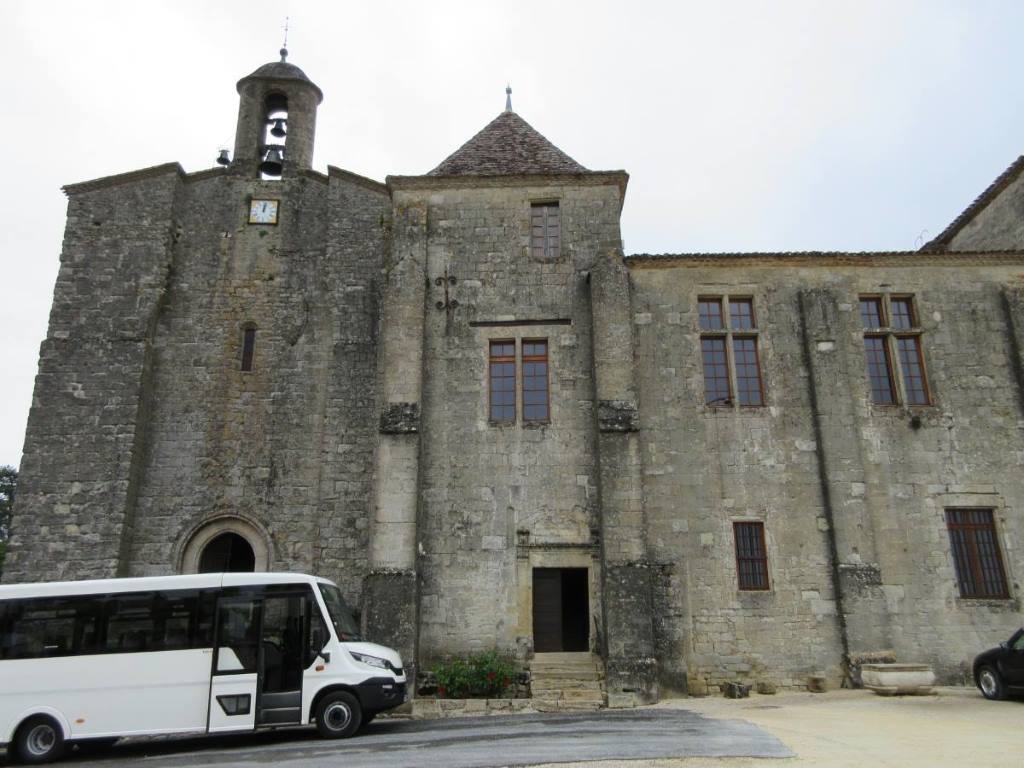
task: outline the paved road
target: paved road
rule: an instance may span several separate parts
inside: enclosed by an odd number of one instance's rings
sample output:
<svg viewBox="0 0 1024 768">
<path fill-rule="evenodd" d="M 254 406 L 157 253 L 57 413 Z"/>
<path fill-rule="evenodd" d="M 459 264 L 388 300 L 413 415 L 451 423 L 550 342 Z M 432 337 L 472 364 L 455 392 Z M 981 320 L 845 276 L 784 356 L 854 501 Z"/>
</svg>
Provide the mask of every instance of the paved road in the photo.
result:
<svg viewBox="0 0 1024 768">
<path fill-rule="evenodd" d="M 119 745 L 95 759 L 74 755 L 66 763 L 108 768 L 126 768 L 137 765 L 152 768 L 197 768 L 209 766 L 273 766 L 277 768 L 318 768 L 326 766 L 352 768 L 395 768 L 399 765 L 420 768 L 493 768 L 557 762 L 675 757 L 791 757 L 793 753 L 774 737 L 745 721 L 710 719 L 686 710 L 608 710 L 596 713 L 530 715 L 424 721 L 376 720 L 363 735 L 344 741 L 323 741 L 311 730 L 272 731 L 243 736 L 188 738 Z"/>
</svg>

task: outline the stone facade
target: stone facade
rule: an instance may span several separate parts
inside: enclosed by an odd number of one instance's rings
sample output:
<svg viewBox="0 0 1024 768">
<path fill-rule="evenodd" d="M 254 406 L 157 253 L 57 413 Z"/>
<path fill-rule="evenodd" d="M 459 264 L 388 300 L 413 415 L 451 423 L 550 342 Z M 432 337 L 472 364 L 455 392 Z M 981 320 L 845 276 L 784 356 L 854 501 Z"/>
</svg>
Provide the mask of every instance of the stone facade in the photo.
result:
<svg viewBox="0 0 1024 768">
<path fill-rule="evenodd" d="M 4 581 L 147 575 L 196 570 L 207 543 L 227 531 L 248 541 L 258 569 L 310 571 L 334 578 L 357 606 L 369 636 L 399 648 L 413 668 L 451 654 L 498 648 L 527 660 L 535 649 L 534 569 L 581 569 L 586 572 L 587 647 L 604 661 L 611 704 L 652 701 L 664 691 L 702 692 L 730 681 L 800 687 L 813 676 L 838 684 L 866 660 L 931 662 L 943 681 L 962 679 L 964 663 L 1019 625 L 1024 543 L 1021 428 L 1024 424 L 1021 162 L 1014 165 L 937 240 L 916 253 L 694 254 L 623 257 L 619 222 L 627 175 L 585 170 L 509 109 L 429 174 L 375 182 L 333 167 L 325 177 L 310 168 L 319 91 L 297 67 L 281 62 L 262 67 L 239 83 L 241 102 L 233 163 L 225 168 L 185 175 L 176 163 L 68 187 L 68 220 L 48 333 L 42 346 Z M 858 298 L 913 296 L 931 400 L 927 406 L 873 404 Z M 698 304 L 705 297 L 750 299 L 765 404 L 706 403 Z M 547 342 L 549 419 L 494 423 L 489 411 L 489 344 Z M 975 600 L 960 595 L 945 510 L 991 509 L 1009 597 Z M 764 524 L 769 589 L 739 589 L 733 524 Z M 288 134 L 280 179 L 260 174 L 267 104 L 288 103 Z M 558 203 L 557 248 L 534 249 L 533 206 Z M 279 201 L 277 224 L 249 224 L 251 200 Z M 255 333 L 252 370 L 240 366 L 245 338 Z"/>
</svg>

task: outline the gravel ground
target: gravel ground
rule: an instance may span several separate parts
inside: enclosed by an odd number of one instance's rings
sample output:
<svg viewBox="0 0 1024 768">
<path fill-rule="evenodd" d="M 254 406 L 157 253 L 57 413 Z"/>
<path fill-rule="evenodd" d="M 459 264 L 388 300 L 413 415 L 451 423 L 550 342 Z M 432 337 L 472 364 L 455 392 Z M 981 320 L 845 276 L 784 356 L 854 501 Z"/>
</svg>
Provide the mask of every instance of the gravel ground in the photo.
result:
<svg viewBox="0 0 1024 768">
<path fill-rule="evenodd" d="M 694 758 L 601 762 L 599 768 L 717 768 L 814 766 L 818 768 L 911 768 L 916 766 L 931 768 L 1019 768 L 1024 767 L 1024 701 L 986 702 L 975 688 L 937 688 L 935 694 L 926 696 L 882 697 L 865 690 L 841 690 L 823 694 L 787 693 L 736 700 L 719 697 L 665 700 L 651 709 L 686 709 L 711 718 L 744 720 L 779 738 L 797 757 L 777 759 L 751 758 Z M 562 763 L 556 768 L 575 768 L 593 763 Z"/>
</svg>

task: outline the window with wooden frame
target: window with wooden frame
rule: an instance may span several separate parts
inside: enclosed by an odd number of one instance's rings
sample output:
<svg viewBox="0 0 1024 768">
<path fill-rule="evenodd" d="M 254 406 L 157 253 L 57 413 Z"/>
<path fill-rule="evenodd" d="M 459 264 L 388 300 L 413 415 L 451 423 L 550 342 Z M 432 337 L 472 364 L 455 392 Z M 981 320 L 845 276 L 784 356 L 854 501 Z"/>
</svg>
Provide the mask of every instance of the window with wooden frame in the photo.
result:
<svg viewBox="0 0 1024 768">
<path fill-rule="evenodd" d="M 992 509 L 946 509 L 946 519 L 960 596 L 973 599 L 1004 599 L 1009 597 L 1008 586 L 1001 556 Z"/>
<path fill-rule="evenodd" d="M 256 333 L 256 327 L 252 325 L 247 325 L 243 329 L 241 364 L 241 371 L 245 372 L 249 372 L 253 371 Z"/>
<path fill-rule="evenodd" d="M 922 334 L 913 295 L 863 295 L 859 299 L 859 313 L 864 334 L 865 356 L 872 401 L 875 405 L 895 405 L 901 401 L 908 405 L 919 406 L 930 405 L 932 401 L 926 379 L 921 339 Z M 893 366 L 893 358 L 898 361 L 898 366 Z"/>
<path fill-rule="evenodd" d="M 705 404 L 714 407 L 759 407 L 764 405 L 764 393 L 758 349 L 758 331 L 752 297 L 713 296 L 698 298 L 698 319 L 705 390 Z"/>
<path fill-rule="evenodd" d="M 522 416 L 524 422 L 549 422 L 548 340 L 522 340 Z"/>
<path fill-rule="evenodd" d="M 543 260 L 554 260 L 560 255 L 560 208 L 558 202 L 531 203 L 531 252 L 534 259 Z"/>
<path fill-rule="evenodd" d="M 514 423 L 516 419 L 516 358 L 515 349 L 516 345 L 514 340 L 490 341 L 489 350 L 489 421 L 493 423 Z"/>
<path fill-rule="evenodd" d="M 740 590 L 768 590 L 769 586 L 766 548 L 765 543 L 764 526 L 763 522 L 734 522 L 734 532 L 738 586 Z"/>
</svg>

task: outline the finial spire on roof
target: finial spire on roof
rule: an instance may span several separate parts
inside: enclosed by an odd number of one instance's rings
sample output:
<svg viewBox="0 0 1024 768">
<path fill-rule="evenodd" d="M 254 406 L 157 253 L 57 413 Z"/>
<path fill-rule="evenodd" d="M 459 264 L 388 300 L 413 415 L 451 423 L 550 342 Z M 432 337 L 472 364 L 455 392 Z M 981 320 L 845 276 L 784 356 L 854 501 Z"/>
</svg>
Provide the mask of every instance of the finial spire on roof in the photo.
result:
<svg viewBox="0 0 1024 768">
<path fill-rule="evenodd" d="M 279 52 L 281 57 L 281 61 L 283 64 L 286 60 L 288 53 L 287 46 L 287 42 L 289 26 L 289 17 L 286 16 L 286 21 L 284 27 L 284 39 L 282 47 Z"/>
<path fill-rule="evenodd" d="M 506 94 L 506 101 L 505 112 L 512 112 L 513 110 L 511 100 L 511 96 L 512 90 L 510 84 L 508 84 L 505 90 Z"/>
</svg>

